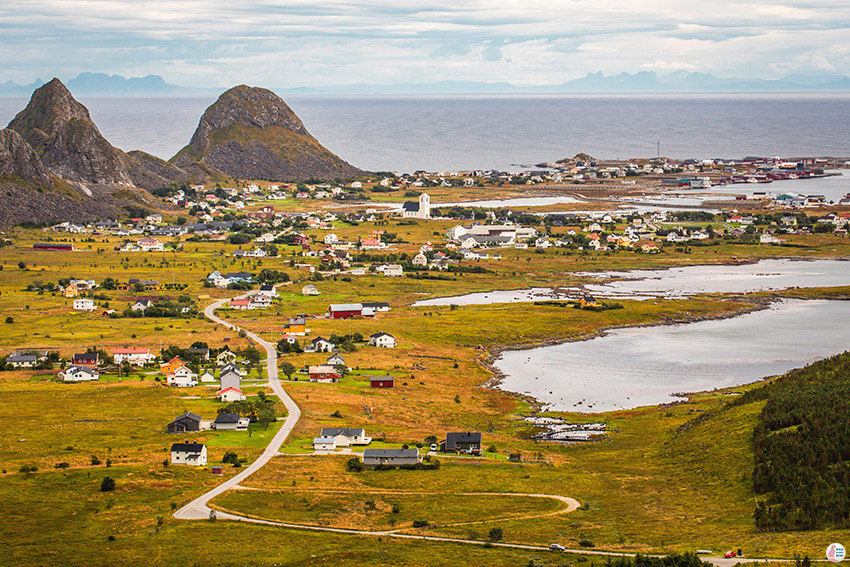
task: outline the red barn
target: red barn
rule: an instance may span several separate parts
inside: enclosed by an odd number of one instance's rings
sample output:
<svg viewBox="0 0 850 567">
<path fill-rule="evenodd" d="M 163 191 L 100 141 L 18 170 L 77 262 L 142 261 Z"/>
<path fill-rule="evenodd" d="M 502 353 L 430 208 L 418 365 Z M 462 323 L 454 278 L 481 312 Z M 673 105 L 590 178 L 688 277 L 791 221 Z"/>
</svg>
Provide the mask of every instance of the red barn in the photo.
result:
<svg viewBox="0 0 850 567">
<path fill-rule="evenodd" d="M 97 352 L 86 352 L 88 353 L 74 354 L 72 358 L 72 365 L 77 366 L 83 366 L 91 368 L 97 368 L 99 364 L 99 356 Z"/>
<path fill-rule="evenodd" d="M 32 248 L 36 250 L 49 251 L 75 251 L 75 244 L 57 243 L 35 243 Z"/>
<path fill-rule="evenodd" d="M 370 386 L 373 388 L 381 388 L 390 389 L 394 388 L 394 377 L 370 377 Z"/>
<path fill-rule="evenodd" d="M 331 304 L 329 307 L 329 317 L 332 319 L 345 319 L 362 316 L 363 308 L 362 304 Z"/>
</svg>

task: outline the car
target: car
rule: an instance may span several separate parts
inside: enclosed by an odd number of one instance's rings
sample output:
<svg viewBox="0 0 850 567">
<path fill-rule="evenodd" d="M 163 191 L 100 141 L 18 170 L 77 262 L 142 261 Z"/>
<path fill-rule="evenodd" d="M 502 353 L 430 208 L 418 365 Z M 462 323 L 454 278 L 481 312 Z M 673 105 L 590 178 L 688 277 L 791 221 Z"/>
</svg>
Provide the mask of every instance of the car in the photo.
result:
<svg viewBox="0 0 850 567">
<path fill-rule="evenodd" d="M 550 544 L 549 549 L 552 551 L 565 551 L 566 549 L 563 545 L 555 543 L 551 543 L 553 544 Z"/>
<path fill-rule="evenodd" d="M 736 552 L 734 551 L 728 551 L 724 554 L 724 558 L 733 558 L 737 556 Z"/>
<path fill-rule="evenodd" d="M 438 445 L 434 443 L 433 442 L 430 446 L 430 451 L 434 452 L 438 451 Z"/>
</svg>

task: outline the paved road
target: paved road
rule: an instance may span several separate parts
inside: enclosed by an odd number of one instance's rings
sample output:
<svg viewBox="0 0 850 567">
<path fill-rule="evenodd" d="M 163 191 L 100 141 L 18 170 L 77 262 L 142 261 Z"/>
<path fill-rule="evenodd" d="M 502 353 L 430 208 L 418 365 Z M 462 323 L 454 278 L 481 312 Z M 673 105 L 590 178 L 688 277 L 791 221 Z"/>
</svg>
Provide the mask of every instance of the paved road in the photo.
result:
<svg viewBox="0 0 850 567">
<path fill-rule="evenodd" d="M 282 426 L 261 455 L 243 471 L 177 510 L 174 514 L 174 518 L 190 520 L 208 519 L 211 510 L 208 506 L 209 501 L 221 494 L 233 488 L 264 466 L 277 455 L 280 447 L 292 431 L 300 418 L 301 412 L 293 400 L 283 389 L 278 376 L 276 344 L 268 342 L 252 332 L 245 330 L 249 338 L 264 348 L 267 353 L 267 372 L 269 383 L 275 393 L 284 404 L 288 411 L 288 415 Z M 255 519 L 241 516 L 226 512 L 218 511 L 216 518 L 297 529 L 355 535 L 378 536 L 473 545 L 483 545 L 487 544 L 497 547 L 549 552 L 548 547 L 542 546 L 473 540 L 411 534 L 390 531 L 380 532 L 339 528 L 332 528 Z M 720 557 L 701 557 L 719 567 L 731 567 L 738 563 L 769 562 L 789 562 L 794 561 L 789 559 L 755 559 L 743 558 L 727 559 Z M 215 316 L 214 312 L 231 299 L 223 299 L 212 304 L 204 310 L 205 316 L 214 322 L 237 331 L 241 329 Z M 604 556 L 634 556 L 634 554 L 582 549 L 568 549 L 564 553 Z M 532 497 L 551 497 L 563 501 L 569 508 L 558 512 L 572 511 L 578 507 L 578 502 L 571 498 L 550 495 L 527 494 Z"/>
<path fill-rule="evenodd" d="M 286 407 L 288 414 L 282 426 L 261 455 L 252 463 L 241 472 L 176 511 L 174 517 L 180 519 L 208 519 L 210 514 L 209 501 L 219 495 L 229 490 L 246 479 L 265 465 L 277 454 L 281 445 L 291 433 L 300 418 L 301 413 L 299 408 L 282 387 L 278 375 L 276 344 L 268 342 L 252 332 L 245 330 L 248 338 L 263 347 L 267 354 L 267 374 L 269 383 L 274 392 Z M 214 322 L 234 330 L 241 329 L 215 316 L 214 311 L 230 300 L 225 299 L 213 303 L 204 310 L 204 315 Z"/>
</svg>

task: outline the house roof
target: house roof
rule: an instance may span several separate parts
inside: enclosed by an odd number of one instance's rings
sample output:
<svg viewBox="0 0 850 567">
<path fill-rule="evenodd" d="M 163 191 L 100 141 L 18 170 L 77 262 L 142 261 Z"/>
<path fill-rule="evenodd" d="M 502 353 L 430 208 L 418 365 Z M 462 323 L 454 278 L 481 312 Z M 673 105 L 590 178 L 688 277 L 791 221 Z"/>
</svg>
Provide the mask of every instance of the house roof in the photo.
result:
<svg viewBox="0 0 850 567">
<path fill-rule="evenodd" d="M 228 387 L 223 389 L 222 389 L 217 392 L 219 395 L 230 391 L 237 392 L 242 395 L 243 391 L 239 388 L 233 387 Z"/>
<path fill-rule="evenodd" d="M 361 428 L 322 428 L 321 433 L 321 437 L 326 438 L 332 438 L 338 436 L 352 437 L 359 436 L 365 436 L 365 429 Z"/>
<path fill-rule="evenodd" d="M 201 421 L 201 417 L 191 412 L 187 412 L 179 416 L 171 422 L 174 423 L 180 421 L 187 420 L 199 422 Z"/>
<path fill-rule="evenodd" d="M 318 437 L 313 439 L 313 444 L 335 444 L 335 441 L 333 437 L 327 437 L 321 436 L 323 437 Z"/>
<path fill-rule="evenodd" d="M 319 342 L 323 342 L 330 343 L 330 341 L 322 337 L 317 337 L 311 340 L 312 345 L 313 344 L 315 344 Z"/>
<path fill-rule="evenodd" d="M 370 335 L 370 338 L 379 338 L 382 336 L 387 336 L 391 338 L 395 338 L 391 334 L 384 332 L 380 332 Z"/>
<path fill-rule="evenodd" d="M 200 454 L 205 447 L 205 445 L 194 442 L 195 443 L 176 443 L 172 444 L 171 448 L 171 452 L 184 452 L 196 454 Z"/>
<path fill-rule="evenodd" d="M 418 457 L 418 449 L 366 449 L 364 452 L 364 458 L 371 457 Z"/>
<path fill-rule="evenodd" d="M 411 201 L 403 202 L 402 210 L 408 212 L 417 212 L 420 210 L 419 203 Z"/>
<path fill-rule="evenodd" d="M 328 374 L 332 373 L 333 374 L 338 374 L 338 373 L 335 367 L 330 365 L 324 364 L 326 365 L 317 365 L 309 366 L 308 370 L 310 374 L 319 373 Z"/>
<path fill-rule="evenodd" d="M 12 362 L 36 362 L 38 357 L 35 355 L 30 355 L 27 354 L 23 355 L 11 355 L 7 357 L 6 361 L 11 363 Z"/>
<path fill-rule="evenodd" d="M 149 349 L 140 347 L 130 347 L 128 348 L 117 348 L 113 350 L 113 354 L 149 354 Z"/>
<path fill-rule="evenodd" d="M 362 309 L 363 305 L 359 303 L 354 304 L 331 304 L 328 308 L 332 311 L 359 311 Z"/>
<path fill-rule="evenodd" d="M 381 377 L 377 377 L 373 376 L 374 377 L 370 377 L 370 382 L 381 381 L 394 381 L 394 377 L 386 376 Z"/>
<path fill-rule="evenodd" d="M 85 374 L 93 375 L 96 373 L 93 370 L 83 366 L 70 366 L 65 369 L 64 374 L 72 374 L 76 372 L 81 372 Z"/>
<path fill-rule="evenodd" d="M 217 424 L 232 423 L 238 423 L 242 418 L 237 414 L 230 412 L 219 414 L 213 422 Z"/>
<path fill-rule="evenodd" d="M 467 443 L 476 443 L 481 444 L 482 436 L 480 432 L 451 432 L 447 434 L 446 441 L 447 447 L 454 447 L 458 442 Z"/>
</svg>

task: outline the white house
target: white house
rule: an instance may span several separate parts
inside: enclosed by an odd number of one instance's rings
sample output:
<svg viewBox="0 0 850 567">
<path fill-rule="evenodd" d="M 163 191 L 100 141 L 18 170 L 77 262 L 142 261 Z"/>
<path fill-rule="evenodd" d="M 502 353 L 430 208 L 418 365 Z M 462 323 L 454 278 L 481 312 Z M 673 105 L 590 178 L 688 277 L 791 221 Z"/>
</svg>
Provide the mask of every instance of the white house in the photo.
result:
<svg viewBox="0 0 850 567">
<path fill-rule="evenodd" d="M 131 310 L 136 312 L 140 311 L 143 312 L 152 305 L 152 301 L 148 299 L 143 299 L 137 301 L 131 305 Z"/>
<path fill-rule="evenodd" d="M 83 366 L 70 366 L 58 374 L 59 378 L 66 382 L 74 382 L 98 380 L 99 378 L 99 371 Z"/>
<path fill-rule="evenodd" d="M 198 376 L 187 367 L 185 366 L 180 366 L 171 374 L 167 375 L 167 383 L 172 386 L 185 387 L 196 386 L 198 383 Z"/>
<path fill-rule="evenodd" d="M 217 398 L 222 402 L 228 403 L 233 402 L 240 401 L 244 401 L 246 397 L 241 389 L 233 387 L 229 387 L 222 389 L 217 392 Z"/>
<path fill-rule="evenodd" d="M 94 302 L 92 299 L 82 298 L 80 299 L 75 299 L 73 303 L 73 309 L 79 311 L 93 311 L 95 308 Z"/>
<path fill-rule="evenodd" d="M 205 466 L 207 463 L 207 450 L 205 445 L 196 442 L 190 443 L 187 441 L 184 443 L 173 443 L 171 449 L 171 464 L 183 464 L 193 466 Z"/>
<path fill-rule="evenodd" d="M 353 445 L 368 445 L 371 441 L 371 437 L 367 437 L 363 428 L 322 428 L 320 438 L 334 440 L 335 447 L 347 447 Z"/>
<path fill-rule="evenodd" d="M 783 241 L 772 234 L 768 233 L 763 233 L 760 237 L 760 244 L 779 244 Z"/>
<path fill-rule="evenodd" d="M 420 266 L 426 266 L 428 262 L 427 258 L 424 253 L 420 252 L 415 255 L 412 261 L 413 265 Z"/>
<path fill-rule="evenodd" d="M 210 369 L 206 369 L 200 374 L 199 379 L 201 383 L 211 383 L 215 381 L 215 375 Z"/>
<path fill-rule="evenodd" d="M 241 389 L 241 375 L 237 371 L 231 370 L 222 369 L 221 374 L 220 381 L 221 389 L 223 390 L 230 387 L 238 389 Z"/>
<path fill-rule="evenodd" d="M 312 284 L 306 284 L 302 289 L 302 295 L 307 296 L 317 296 L 321 294 L 316 287 Z"/>
<path fill-rule="evenodd" d="M 369 345 L 370 345 L 382 348 L 395 348 L 396 344 L 396 340 L 394 336 L 384 332 L 381 332 L 370 335 L 369 340 Z"/>
<path fill-rule="evenodd" d="M 326 235 L 325 234 L 324 241 L 323 239 L 325 245 L 332 245 L 338 242 L 338 238 L 334 233 L 330 233 Z"/>
<path fill-rule="evenodd" d="M 313 448 L 318 451 L 332 451 L 336 449 L 336 444 L 334 439 L 329 437 L 319 437 L 313 439 Z"/>
<path fill-rule="evenodd" d="M 148 348 L 136 347 L 131 347 L 127 348 L 116 348 L 113 352 L 113 357 L 116 364 L 120 364 L 126 361 L 133 365 L 143 365 L 153 361 L 156 356 L 151 355 Z"/>
</svg>

